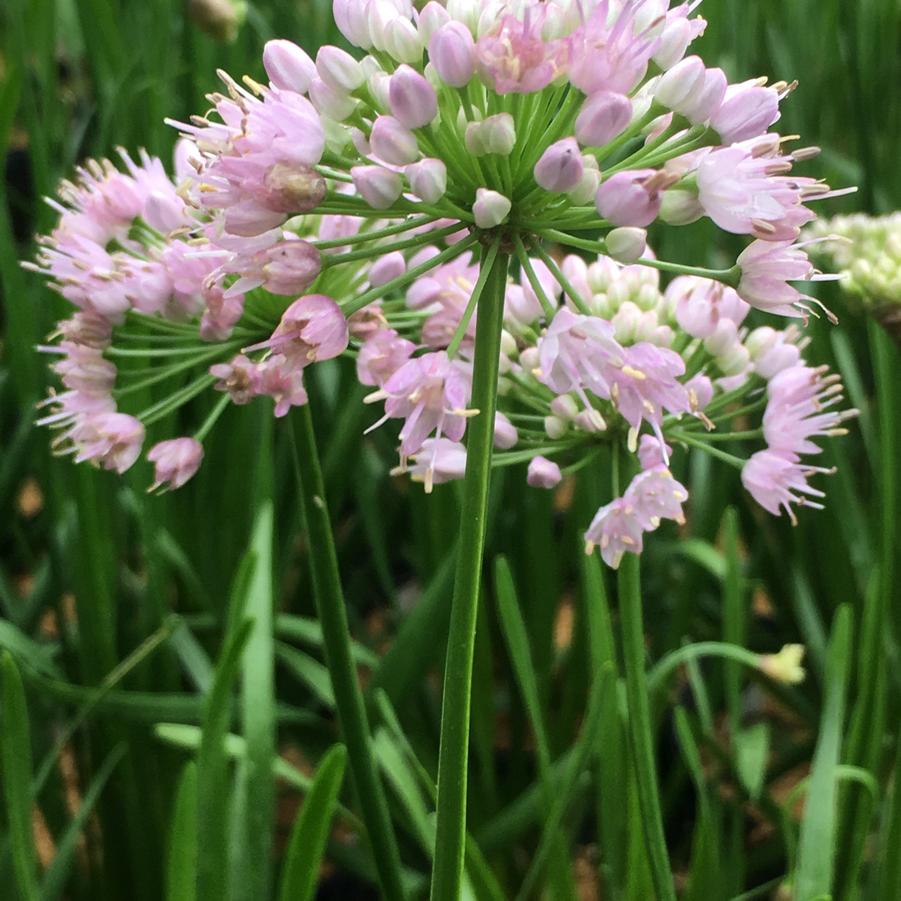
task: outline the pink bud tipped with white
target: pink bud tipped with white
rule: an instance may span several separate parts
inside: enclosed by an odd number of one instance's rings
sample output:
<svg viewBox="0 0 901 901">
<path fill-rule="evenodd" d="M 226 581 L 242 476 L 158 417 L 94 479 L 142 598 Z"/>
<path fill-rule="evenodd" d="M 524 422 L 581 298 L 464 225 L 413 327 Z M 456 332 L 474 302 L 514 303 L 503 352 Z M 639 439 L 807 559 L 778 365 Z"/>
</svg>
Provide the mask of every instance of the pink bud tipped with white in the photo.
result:
<svg viewBox="0 0 901 901">
<path fill-rule="evenodd" d="M 447 169 L 443 161 L 433 158 L 429 158 L 407 166 L 405 170 L 405 174 L 409 182 L 412 192 L 423 201 L 427 203 L 435 203 L 443 197 L 447 188 Z"/>
<path fill-rule="evenodd" d="M 459 88 L 467 85 L 474 75 L 476 67 L 476 51 L 472 33 L 461 21 L 451 21 L 436 29 L 429 42 L 429 56 L 431 64 L 442 80 L 450 86 Z"/>
<path fill-rule="evenodd" d="M 484 188 L 478 188 L 476 200 L 473 206 L 473 212 L 476 224 L 479 228 L 488 229 L 496 227 L 505 221 L 512 207 L 511 201 L 500 193 Z"/>
<path fill-rule="evenodd" d="M 373 125 L 370 137 L 370 144 L 374 154 L 388 164 L 400 166 L 406 165 L 414 162 L 419 158 L 420 154 L 416 136 L 393 116 L 380 116 Z"/>
<path fill-rule="evenodd" d="M 282 90 L 290 90 L 306 94 L 312 81 L 317 75 L 316 64 L 303 49 L 287 39 L 269 40 L 265 45 L 263 52 L 263 64 L 271 84 Z"/>
<path fill-rule="evenodd" d="M 775 88 L 762 86 L 758 80 L 752 80 L 741 84 L 732 85 L 727 88 L 723 102 L 711 120 L 711 124 L 725 145 L 752 139 L 765 133 L 769 127 L 779 119 L 779 94 Z"/>
<path fill-rule="evenodd" d="M 533 174 L 538 185 L 549 192 L 562 193 L 571 190 L 579 184 L 584 171 L 584 165 L 579 147 L 574 138 L 566 138 L 549 146 L 535 165 Z"/>
<path fill-rule="evenodd" d="M 660 208 L 661 199 L 658 192 L 647 186 L 647 180 L 655 175 L 652 170 L 618 172 L 602 183 L 596 194 L 596 206 L 600 215 L 616 226 L 626 226 L 644 228 L 650 225 L 656 218 Z"/>
<path fill-rule="evenodd" d="M 400 176 L 396 173 L 378 166 L 356 166 L 351 169 L 351 174 L 355 188 L 368 204 L 375 209 L 388 209 L 401 195 L 403 188 L 403 182 Z"/>
<path fill-rule="evenodd" d="M 359 61 L 346 52 L 336 47 L 327 45 L 320 48 L 316 58 L 316 67 L 320 78 L 335 91 L 351 94 L 365 82 L 365 73 Z"/>
<path fill-rule="evenodd" d="M 201 443 L 192 437 L 183 437 L 160 442 L 153 446 L 147 455 L 147 459 L 155 465 L 154 481 L 148 490 L 153 491 L 159 489 L 178 489 L 194 476 L 202 461 L 204 453 Z"/>
<path fill-rule="evenodd" d="M 586 99 L 576 120 L 575 127 L 575 136 L 582 146 L 603 146 L 623 132 L 632 120 L 632 102 L 624 95 L 607 91 L 599 91 Z"/>
<path fill-rule="evenodd" d="M 391 111 L 396 119 L 408 129 L 420 128 L 432 122 L 437 114 L 437 97 L 434 89 L 427 79 L 407 65 L 401 65 L 390 78 L 389 87 L 389 102 Z"/>
</svg>

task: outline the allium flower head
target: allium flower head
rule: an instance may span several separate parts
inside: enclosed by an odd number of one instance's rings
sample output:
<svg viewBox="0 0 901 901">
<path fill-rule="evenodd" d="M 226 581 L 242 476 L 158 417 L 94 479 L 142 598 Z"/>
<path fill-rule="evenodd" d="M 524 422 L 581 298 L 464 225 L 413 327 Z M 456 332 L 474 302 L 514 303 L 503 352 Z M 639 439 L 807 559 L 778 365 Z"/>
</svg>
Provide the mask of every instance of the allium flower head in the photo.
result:
<svg viewBox="0 0 901 901">
<path fill-rule="evenodd" d="M 277 417 L 306 402 L 309 367 L 347 357 L 385 414 L 372 425 L 395 430 L 401 468 L 431 487 L 463 475 L 474 380 L 496 352 L 499 373 L 493 429 L 495 465 L 526 464 L 529 483 L 550 487 L 566 473 L 617 457 L 623 485 L 599 511 L 585 536 L 611 566 L 642 549 L 646 533 L 690 517 L 690 497 L 679 479 L 685 453 L 705 452 L 742 470 L 746 489 L 775 514 L 821 496 L 808 482 L 823 471 L 803 462 L 848 420 L 836 377 L 805 359 L 807 343 L 796 325 L 747 323 L 750 310 L 804 320 L 818 305 L 797 283 L 824 279 L 808 258 L 811 203 L 836 193 L 799 169 L 816 155 L 770 131 L 793 85 L 757 79 L 733 85 L 691 49 L 704 27 L 692 1 L 671 6 L 668 0 L 434 1 L 419 9 L 407 0 L 334 0 L 333 17 L 351 47 L 322 46 L 314 58 L 283 37 L 267 43 L 259 66 L 240 82 L 224 72 L 208 113 L 179 124 L 178 183 L 147 155 L 86 165 L 60 190 L 59 225 L 43 242 L 35 267 L 76 309 L 46 346 L 63 390 L 47 399 L 41 421 L 60 430 L 57 446 L 119 470 L 135 461 L 148 429 L 159 486 L 184 482 L 224 406 L 268 398 Z M 687 227 L 701 217 L 749 242 L 729 269 L 712 269 L 660 260 L 646 244 L 650 226 Z M 157 441 L 156 426 L 189 402 L 184 415 L 200 415 L 195 436 Z M 140 388 L 162 392 L 143 410 L 135 401 Z M 148 377 L 134 361 L 143 355 L 159 369 Z M 733 440 L 734 410 L 743 417 Z"/>
</svg>

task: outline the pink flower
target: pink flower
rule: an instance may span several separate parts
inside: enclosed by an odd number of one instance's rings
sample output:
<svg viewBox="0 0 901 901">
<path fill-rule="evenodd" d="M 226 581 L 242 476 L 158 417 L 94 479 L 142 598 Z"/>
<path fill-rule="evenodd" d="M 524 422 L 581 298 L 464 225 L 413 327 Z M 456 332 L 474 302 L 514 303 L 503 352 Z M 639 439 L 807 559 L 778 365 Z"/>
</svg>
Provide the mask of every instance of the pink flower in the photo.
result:
<svg viewBox="0 0 901 901">
<path fill-rule="evenodd" d="M 624 349 L 622 366 L 609 366 L 606 372 L 607 381 L 610 386 L 610 397 L 623 417 L 634 428 L 638 428 L 642 420 L 648 421 L 663 444 L 660 432 L 664 412 L 673 413 L 689 412 L 690 406 L 687 391 L 677 379 L 685 373 L 685 364 L 681 356 L 673 351 L 643 341 Z"/>
<path fill-rule="evenodd" d="M 206 287 L 203 294 L 205 305 L 199 328 L 199 334 L 202 340 L 214 342 L 226 340 L 231 334 L 234 327 L 238 322 L 243 314 L 245 298 L 243 294 L 230 294 L 215 285 Z"/>
<path fill-rule="evenodd" d="M 755 373 L 768 380 L 785 369 L 798 365 L 801 360 L 801 349 L 796 342 L 800 333 L 794 326 L 780 332 L 765 326 L 756 329 L 749 334 L 744 343 L 750 354 Z"/>
<path fill-rule="evenodd" d="M 808 478 L 814 474 L 832 472 L 824 468 L 802 465 L 796 455 L 784 454 L 767 449 L 755 453 L 743 467 L 741 475 L 742 484 L 758 504 L 773 515 L 779 516 L 784 509 L 794 526 L 798 522 L 791 505 L 807 506 L 823 510 L 822 504 L 809 498 L 824 498 L 824 493 L 808 485 Z"/>
<path fill-rule="evenodd" d="M 383 384 L 386 418 L 403 418 L 405 422 L 400 433 L 400 451 L 403 456 L 410 456 L 421 449 L 425 440 L 434 432 L 437 438 L 446 437 L 453 441 L 460 441 L 465 431 L 467 419 L 471 414 L 466 408 L 471 390 L 471 375 L 458 362 L 450 360 L 445 352 L 439 351 L 408 360 Z"/>
<path fill-rule="evenodd" d="M 308 398 L 303 383 L 303 368 L 296 365 L 295 361 L 280 354 L 276 354 L 255 365 L 252 382 L 254 396 L 269 396 L 275 401 L 274 414 L 278 419 L 285 416 L 293 406 L 306 405 Z"/>
<path fill-rule="evenodd" d="M 361 347 L 356 360 L 357 375 L 361 384 L 369 386 L 382 386 L 411 356 L 415 349 L 413 342 L 403 338 L 394 329 L 381 329 L 366 340 Z"/>
<path fill-rule="evenodd" d="M 297 296 L 314 282 L 321 270 L 321 258 L 318 250 L 307 241 L 298 239 L 290 233 L 279 230 L 273 230 L 255 238 L 238 242 L 238 251 L 221 267 L 225 272 L 237 272 L 240 276 L 228 289 L 226 295 L 242 294 L 261 286 L 271 293 L 288 296 Z"/>
<path fill-rule="evenodd" d="M 217 390 L 227 392 L 232 402 L 237 405 L 243 405 L 249 403 L 255 395 L 255 386 L 257 366 L 243 354 L 239 354 L 227 363 L 216 364 L 210 367 L 209 371 L 217 380 L 213 387 Z"/>
<path fill-rule="evenodd" d="M 665 295 L 668 300 L 675 303 L 675 315 L 680 328 L 693 337 L 708 338 L 716 332 L 717 326 L 722 319 L 727 319 L 737 325 L 742 323 L 750 310 L 750 306 L 740 298 L 736 291 L 718 282 L 691 276 L 682 276 L 673 280 L 667 288 Z"/>
<path fill-rule="evenodd" d="M 481 36 L 476 45 L 476 52 L 480 74 L 500 94 L 537 92 L 547 86 L 557 75 L 561 68 L 564 45 L 559 41 L 544 42 L 541 35 L 547 10 L 542 6 L 526 6 L 523 22 L 512 15 L 506 15 L 489 31 Z"/>
<path fill-rule="evenodd" d="M 333 299 L 325 295 L 307 295 L 296 300 L 286 309 L 271 338 L 244 350 L 269 349 L 284 356 L 294 366 L 302 368 L 313 362 L 337 357 L 348 347 L 349 333 L 346 320 L 341 309 Z"/>
<path fill-rule="evenodd" d="M 813 437 L 826 437 L 846 434 L 845 430 L 839 427 L 842 422 L 857 414 L 854 410 L 841 412 L 830 409 L 843 400 L 841 383 L 838 375 L 826 375 L 826 369 L 797 365 L 783 370 L 771 379 L 768 386 L 768 403 L 763 419 L 764 436 L 770 450 L 786 455 L 815 454 L 821 449 L 809 439 Z"/>
<path fill-rule="evenodd" d="M 144 426 L 139 420 L 132 416 L 116 412 L 107 412 L 85 418 L 71 430 L 68 437 L 76 448 L 75 462 L 93 461 L 104 468 L 122 474 L 134 464 L 140 454 L 145 434 Z"/>
<path fill-rule="evenodd" d="M 742 147 L 734 146 L 712 151 L 701 159 L 697 172 L 698 198 L 706 214 L 720 227 L 735 234 L 752 234 L 766 241 L 792 241 L 799 235 L 801 227 L 815 218 L 815 214 L 802 205 L 806 198 L 820 195 L 829 189 L 813 179 L 787 176 L 791 169 L 791 160 L 786 157 L 756 157 Z"/>
<path fill-rule="evenodd" d="M 443 438 L 427 438 L 419 451 L 412 455 L 413 465 L 409 470 L 412 480 L 423 482 L 426 493 L 431 493 L 433 485 L 464 478 L 466 459 L 466 449 L 461 443 Z"/>
<path fill-rule="evenodd" d="M 587 552 L 591 553 L 596 545 L 600 548 L 602 558 L 612 569 L 617 569 L 625 552 L 640 554 L 643 549 L 643 529 L 634 510 L 624 498 L 618 498 L 609 504 L 599 509 L 585 535 Z"/>
<path fill-rule="evenodd" d="M 556 314 L 547 331 L 538 344 L 541 374 L 540 379 L 558 395 L 574 391 L 582 391 L 586 407 L 590 405 L 582 390 L 587 388 L 600 397 L 610 397 L 610 386 L 607 379 L 610 369 L 625 364 L 624 350 L 615 339 L 613 327 L 607 320 L 576 314 L 563 307 Z"/>
<path fill-rule="evenodd" d="M 642 4 L 624 3 L 619 5 L 619 12 L 613 15 L 610 0 L 600 0 L 585 23 L 568 38 L 569 78 L 574 86 L 590 95 L 603 90 L 628 95 L 644 76 L 649 62 L 659 43 L 658 39 L 640 27 L 636 28 L 635 18 Z"/>
<path fill-rule="evenodd" d="M 173 489 L 181 488 L 197 471 L 203 458 L 203 448 L 200 442 L 190 437 L 183 437 L 156 443 L 147 454 L 147 459 L 155 465 L 154 483 L 149 490 L 165 487 Z"/>
<path fill-rule="evenodd" d="M 667 445 L 661 446 L 660 442 L 654 437 L 648 434 L 643 434 L 639 440 L 638 451 L 637 451 L 640 463 L 643 470 L 651 470 L 660 467 L 665 466 L 665 460 L 672 452 L 672 448 Z"/>
<path fill-rule="evenodd" d="M 223 75 L 230 96 L 215 95 L 211 98 L 222 121 L 199 125 L 170 122 L 196 141 L 205 161 L 193 197 L 201 207 L 211 210 L 225 209 L 225 229 L 235 235 L 253 236 L 282 224 L 289 216 L 313 210 L 325 195 L 325 181 L 313 168 L 320 160 L 324 147 L 324 135 L 318 114 L 308 99 L 295 92 L 274 86 L 262 90 L 262 100 Z"/>
<path fill-rule="evenodd" d="M 645 531 L 652 531 L 658 527 L 662 519 L 669 519 L 681 524 L 685 523 L 682 507 L 688 497 L 688 492 L 682 484 L 675 480 L 668 469 L 661 465 L 644 471 L 636 476 L 630 484 L 624 496 L 627 504 L 633 508 L 635 516 Z"/>
<path fill-rule="evenodd" d="M 737 264 L 742 271 L 737 290 L 739 295 L 752 306 L 763 311 L 794 318 L 804 318 L 811 311 L 804 301 L 818 302 L 794 288 L 789 282 L 824 280 L 829 277 L 819 275 L 814 269 L 801 245 L 796 245 L 789 241 L 773 242 L 756 240 L 738 256 Z M 826 310 L 826 316 L 834 321 L 833 315 Z"/>
</svg>

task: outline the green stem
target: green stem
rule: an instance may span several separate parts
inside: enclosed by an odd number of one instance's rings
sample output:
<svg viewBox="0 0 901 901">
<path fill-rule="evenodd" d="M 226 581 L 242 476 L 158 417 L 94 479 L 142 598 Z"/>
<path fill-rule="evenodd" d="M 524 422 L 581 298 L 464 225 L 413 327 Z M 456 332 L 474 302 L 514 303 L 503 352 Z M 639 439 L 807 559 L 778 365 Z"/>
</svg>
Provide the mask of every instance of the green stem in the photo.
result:
<svg viewBox="0 0 901 901">
<path fill-rule="evenodd" d="M 665 838 L 657 780 L 648 691 L 645 668 L 645 643 L 640 585 L 640 558 L 636 555 L 628 553 L 623 556 L 618 575 L 619 598 L 628 717 L 632 753 L 647 854 L 658 901 L 676 901 Z"/>
<path fill-rule="evenodd" d="M 306 404 L 295 413 L 293 431 L 295 460 L 309 545 L 312 550 L 309 556 L 317 612 L 322 631 L 325 656 L 334 692 L 337 713 L 347 750 L 353 779 L 383 895 L 389 901 L 403 901 L 405 894 L 402 886 L 400 858 L 383 788 L 377 774 L 368 722 L 351 649 L 351 643 L 337 559 L 310 409 Z"/>
<path fill-rule="evenodd" d="M 509 256 L 499 252 L 495 257 L 478 308 L 474 366 L 472 404 L 480 413 L 469 423 L 463 505 L 459 529 L 459 546 L 445 669 L 439 759 L 435 857 L 431 888 L 431 901 L 459 901 L 463 871 L 466 827 L 467 775 L 472 672 L 489 488 L 504 300 Z"/>
</svg>

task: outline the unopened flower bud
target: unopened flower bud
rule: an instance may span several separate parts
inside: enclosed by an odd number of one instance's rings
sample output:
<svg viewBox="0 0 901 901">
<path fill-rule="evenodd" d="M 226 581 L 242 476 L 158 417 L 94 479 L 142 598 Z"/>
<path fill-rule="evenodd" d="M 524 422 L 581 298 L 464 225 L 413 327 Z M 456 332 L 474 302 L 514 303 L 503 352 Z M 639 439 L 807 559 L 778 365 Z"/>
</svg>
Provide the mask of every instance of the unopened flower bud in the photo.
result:
<svg viewBox="0 0 901 901">
<path fill-rule="evenodd" d="M 711 125 L 718 134 L 725 145 L 752 139 L 761 135 L 779 118 L 779 94 L 774 88 L 761 86 L 756 79 L 741 84 L 728 86 L 724 99 L 719 109 L 711 118 Z"/>
<path fill-rule="evenodd" d="M 505 221 L 512 207 L 511 201 L 500 193 L 484 188 L 477 189 L 476 200 L 472 208 L 476 224 L 479 228 L 488 229 L 498 226 Z"/>
<path fill-rule="evenodd" d="M 634 263 L 644 254 L 647 244 L 647 233 L 644 229 L 631 227 L 622 227 L 610 231 L 605 238 L 606 249 L 610 257 L 622 263 Z"/>
<path fill-rule="evenodd" d="M 473 77 L 476 67 L 476 51 L 472 33 L 466 25 L 459 21 L 450 21 L 436 30 L 431 37 L 429 44 L 429 56 L 432 66 L 444 82 L 452 87 L 465 87 Z"/>
<path fill-rule="evenodd" d="M 417 63 L 421 60 L 423 48 L 423 41 L 413 22 L 404 16 L 398 15 L 386 25 L 383 42 L 385 51 L 394 59 L 403 63 Z"/>
<path fill-rule="evenodd" d="M 502 113 L 487 118 L 479 122 L 469 123 L 466 128 L 465 137 L 465 144 L 468 151 L 476 156 L 480 156 L 490 154 L 509 155 L 515 145 L 516 137 L 514 121 L 510 114 Z"/>
<path fill-rule="evenodd" d="M 317 111 L 322 115 L 337 122 L 342 122 L 353 114 L 358 104 L 357 100 L 345 93 L 335 89 L 326 83 L 322 78 L 317 76 L 312 81 L 309 88 L 309 97 Z"/>
<path fill-rule="evenodd" d="M 567 420 L 574 420 L 578 415 L 580 411 L 578 405 L 575 400 L 570 394 L 556 396 L 550 405 L 551 412 L 560 419 Z"/>
<path fill-rule="evenodd" d="M 264 279 L 263 286 L 272 293 L 280 295 L 296 296 L 310 286 L 319 274 L 321 269 L 320 253 L 309 242 L 301 240 L 285 240 L 268 249 L 264 254 L 265 260 L 261 268 L 261 274 Z"/>
<path fill-rule="evenodd" d="M 530 461 L 527 472 L 527 483 L 532 487 L 547 489 L 554 489 L 562 479 L 562 474 L 558 465 L 552 461 L 542 456 L 537 456 Z"/>
<path fill-rule="evenodd" d="M 529 373 L 533 373 L 540 365 L 540 356 L 537 348 L 531 346 L 525 348 L 520 355 L 519 361 L 522 368 Z"/>
<path fill-rule="evenodd" d="M 516 428 L 512 423 L 503 413 L 497 412 L 495 418 L 493 442 L 495 448 L 506 450 L 515 446 L 519 438 L 518 432 Z"/>
<path fill-rule="evenodd" d="M 606 422 L 600 412 L 594 408 L 591 408 L 580 411 L 575 420 L 576 426 L 583 431 L 594 433 L 600 433 L 606 431 L 607 426 Z"/>
<path fill-rule="evenodd" d="M 660 219 L 667 224 L 676 225 L 685 225 L 693 223 L 703 216 L 703 209 L 695 192 L 678 188 L 674 188 L 664 192 L 662 197 L 660 211 Z"/>
<path fill-rule="evenodd" d="M 447 10 L 451 18 L 465 24 L 465 25 L 472 33 L 476 32 L 482 5 L 480 0 L 448 0 L 447 5 Z"/>
<path fill-rule="evenodd" d="M 284 90 L 291 90 L 305 94 L 317 72 L 315 63 L 304 50 L 289 40 L 280 39 L 267 41 L 263 51 L 263 64 L 272 85 Z"/>
<path fill-rule="evenodd" d="M 375 209 L 388 209 L 401 195 L 403 188 L 402 178 L 396 173 L 375 165 L 368 166 L 356 166 L 351 169 L 351 174 L 355 188 L 363 197 L 369 205 Z"/>
<path fill-rule="evenodd" d="M 450 21 L 450 16 L 444 6 L 436 0 L 430 0 L 420 12 L 418 20 L 418 28 L 419 34 L 424 44 L 428 45 L 431 38 L 438 29 Z"/>
<path fill-rule="evenodd" d="M 805 652 L 804 646 L 800 644 L 787 644 L 776 654 L 761 655 L 759 659 L 759 666 L 760 670 L 774 680 L 784 684 L 793 685 L 803 682 L 806 675 L 805 670 L 801 665 Z"/>
<path fill-rule="evenodd" d="M 360 62 L 346 52 L 334 46 L 326 45 L 319 49 L 316 59 L 316 67 L 320 78 L 328 85 L 336 91 L 350 94 L 363 84 L 366 76 Z"/>
<path fill-rule="evenodd" d="M 443 161 L 433 158 L 429 158 L 407 166 L 405 170 L 405 174 L 409 182 L 412 192 L 423 201 L 427 203 L 434 203 L 444 196 L 447 186 L 447 173 L 446 166 Z"/>
<path fill-rule="evenodd" d="M 586 99 L 576 120 L 575 127 L 575 136 L 582 146 L 603 146 L 623 132 L 632 120 L 632 102 L 624 95 L 607 91 L 599 91 Z"/>
<path fill-rule="evenodd" d="M 568 424 L 555 416 L 547 416 L 544 420 L 544 429 L 549 438 L 553 440 L 558 440 L 564 436 L 568 429 Z"/>
<path fill-rule="evenodd" d="M 705 70 L 703 81 L 697 92 L 682 103 L 678 111 L 694 124 L 701 124 L 708 121 L 712 116 L 716 114 L 722 104 L 727 88 L 727 80 L 724 72 L 718 68 Z"/>
<path fill-rule="evenodd" d="M 200 442 L 190 436 L 160 442 L 153 446 L 147 455 L 147 459 L 155 465 L 154 482 L 148 490 L 152 491 L 164 487 L 172 489 L 181 488 L 197 471 L 203 458 L 203 448 Z"/>
<path fill-rule="evenodd" d="M 587 161 L 590 157 L 583 157 L 583 162 L 585 166 L 578 184 L 566 194 L 575 205 L 583 205 L 589 203 L 595 196 L 600 185 L 601 175 L 597 168 L 589 167 Z"/>
<path fill-rule="evenodd" d="M 356 47 L 367 49 L 372 46 L 372 39 L 369 28 L 369 4 L 362 3 L 358 0 L 333 0 L 332 7 L 333 17 L 338 28 L 347 40 Z"/>
<path fill-rule="evenodd" d="M 655 173 L 650 170 L 618 172 L 601 184 L 596 195 L 596 206 L 599 214 L 616 226 L 647 227 L 655 220 L 660 207 L 660 192 L 648 191 L 642 182 Z"/>
<path fill-rule="evenodd" d="M 437 114 L 437 99 L 435 91 L 426 78 L 407 65 L 401 65 L 390 78 L 389 89 L 389 105 L 394 116 L 401 124 L 410 129 L 420 128 L 432 122 Z"/>
<path fill-rule="evenodd" d="M 400 166 L 415 162 L 419 156 L 419 148 L 415 135 L 392 116 L 380 116 L 375 122 L 371 130 L 370 143 L 374 154 L 388 164 Z"/>
<path fill-rule="evenodd" d="M 402 252 L 396 251 L 380 257 L 373 265 L 369 273 L 369 281 L 372 287 L 381 286 L 402 275 L 406 270 L 406 262 Z"/>
<path fill-rule="evenodd" d="M 536 183 L 547 191 L 562 193 L 575 188 L 581 180 L 584 170 L 584 165 L 578 144 L 574 138 L 566 138 L 549 146 L 534 167 L 534 175 Z"/>
<path fill-rule="evenodd" d="M 654 99 L 660 104 L 668 109 L 678 112 L 683 104 L 699 91 L 703 87 L 706 68 L 699 56 L 691 56 L 682 60 L 662 75 L 656 85 L 654 92 Z"/>
<path fill-rule="evenodd" d="M 683 57 L 693 37 L 692 23 L 685 17 L 680 17 L 666 25 L 658 43 L 656 51 L 653 57 L 654 62 L 663 70 L 668 70 L 678 63 Z"/>
</svg>

